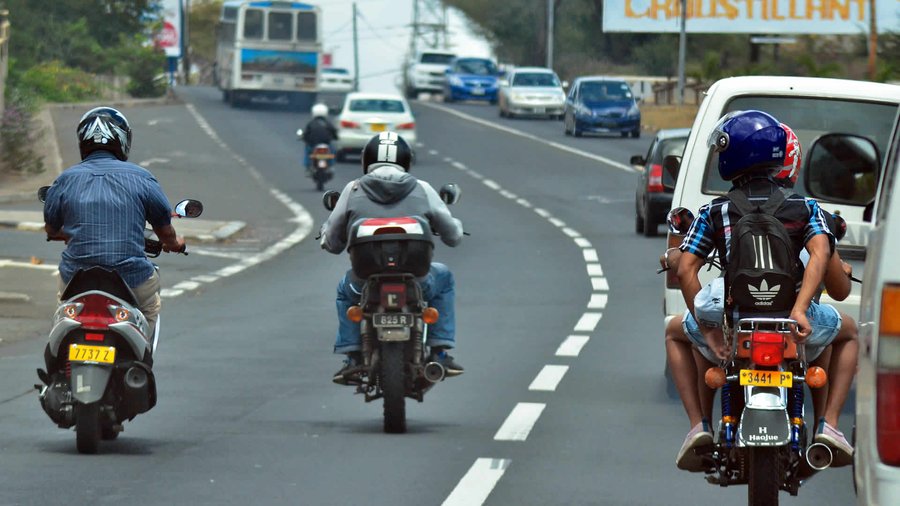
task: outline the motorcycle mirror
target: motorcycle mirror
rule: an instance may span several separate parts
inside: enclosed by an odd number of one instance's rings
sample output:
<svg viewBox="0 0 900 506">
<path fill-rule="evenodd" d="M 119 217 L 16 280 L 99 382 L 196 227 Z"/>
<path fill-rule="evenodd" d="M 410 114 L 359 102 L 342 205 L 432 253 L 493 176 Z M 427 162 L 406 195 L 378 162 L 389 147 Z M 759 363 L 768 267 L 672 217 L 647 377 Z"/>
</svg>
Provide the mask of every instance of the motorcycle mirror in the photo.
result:
<svg viewBox="0 0 900 506">
<path fill-rule="evenodd" d="M 456 204 L 460 198 L 461 190 L 456 183 L 447 183 L 442 186 L 439 192 L 441 199 L 445 204 L 450 205 Z"/>
<path fill-rule="evenodd" d="M 338 200 L 340 196 L 339 192 L 331 190 L 323 194 L 323 200 L 322 198 L 323 205 L 327 210 L 332 211 L 335 207 Z"/>
<path fill-rule="evenodd" d="M 46 199 L 47 194 L 49 190 L 50 186 L 43 186 L 38 189 L 37 194 L 38 200 L 43 203 Z"/>
<path fill-rule="evenodd" d="M 303 135 L 303 131 L 302 129 L 298 129 L 296 132 L 296 137 L 297 135 L 298 140 L 301 140 Z"/>
<path fill-rule="evenodd" d="M 834 222 L 834 230 L 832 230 L 835 237 L 836 241 L 841 241 L 846 234 L 847 230 L 847 225 L 846 221 L 843 217 L 838 214 L 831 214 Z"/>
<path fill-rule="evenodd" d="M 672 234 L 683 235 L 687 233 L 694 219 L 694 215 L 689 209 L 682 207 L 676 207 L 669 211 L 667 218 L 667 222 L 669 230 Z"/>
<path fill-rule="evenodd" d="M 204 207 L 200 201 L 191 199 L 184 199 L 175 206 L 174 214 L 183 218 L 195 218 L 201 216 Z"/>
</svg>

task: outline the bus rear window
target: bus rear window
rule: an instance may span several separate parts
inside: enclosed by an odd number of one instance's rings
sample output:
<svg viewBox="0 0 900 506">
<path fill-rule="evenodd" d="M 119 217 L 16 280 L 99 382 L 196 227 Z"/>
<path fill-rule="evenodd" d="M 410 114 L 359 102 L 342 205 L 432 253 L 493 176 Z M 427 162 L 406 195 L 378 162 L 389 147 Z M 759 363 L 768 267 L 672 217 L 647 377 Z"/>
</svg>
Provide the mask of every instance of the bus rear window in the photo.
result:
<svg viewBox="0 0 900 506">
<path fill-rule="evenodd" d="M 244 30 L 243 37 L 249 39 L 261 39 L 263 35 L 263 11 L 259 9 L 247 9 L 244 19 Z"/>
<path fill-rule="evenodd" d="M 292 14 L 289 12 L 268 12 L 268 40 L 291 40 L 292 24 Z"/>
<path fill-rule="evenodd" d="M 317 38 L 317 26 L 315 13 L 311 12 L 299 12 L 297 20 L 297 39 L 301 41 L 315 41 Z"/>
</svg>

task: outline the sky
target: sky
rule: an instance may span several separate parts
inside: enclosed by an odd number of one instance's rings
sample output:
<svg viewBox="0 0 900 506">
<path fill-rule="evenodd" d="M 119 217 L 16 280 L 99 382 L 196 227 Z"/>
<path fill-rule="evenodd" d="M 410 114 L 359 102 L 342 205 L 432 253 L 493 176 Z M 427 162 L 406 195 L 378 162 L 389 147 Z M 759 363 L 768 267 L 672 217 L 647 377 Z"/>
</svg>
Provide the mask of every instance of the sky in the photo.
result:
<svg viewBox="0 0 900 506">
<path fill-rule="evenodd" d="M 356 0 L 358 16 L 357 24 L 359 55 L 360 90 L 375 92 L 397 92 L 403 61 L 409 49 L 413 11 L 413 0 Z M 324 50 L 333 54 L 332 66 L 348 68 L 353 73 L 352 6 L 354 2 L 350 0 L 323 0 L 316 3 L 322 11 L 322 29 Z M 489 45 L 482 39 L 476 36 L 468 29 L 466 20 L 461 14 L 451 9 L 448 13 L 451 49 L 461 55 L 474 56 L 492 56 Z"/>
</svg>

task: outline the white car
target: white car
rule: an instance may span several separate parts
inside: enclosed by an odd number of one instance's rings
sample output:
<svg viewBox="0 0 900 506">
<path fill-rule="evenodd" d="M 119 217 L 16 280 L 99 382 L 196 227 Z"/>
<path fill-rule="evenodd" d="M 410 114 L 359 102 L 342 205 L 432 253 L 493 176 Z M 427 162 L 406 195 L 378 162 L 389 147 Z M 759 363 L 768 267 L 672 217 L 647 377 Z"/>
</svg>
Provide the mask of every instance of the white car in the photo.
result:
<svg viewBox="0 0 900 506">
<path fill-rule="evenodd" d="M 410 99 L 417 99 L 420 92 L 440 93 L 443 89 L 445 74 L 449 64 L 457 56 L 453 52 L 429 49 L 416 54 L 412 60 L 407 63 L 403 77 L 403 86 L 406 97 Z"/>
<path fill-rule="evenodd" d="M 322 103 L 326 104 L 331 112 L 335 113 L 339 111 L 344 101 L 347 93 L 353 92 L 353 77 L 347 69 L 335 67 L 326 67 L 321 69 L 319 80 L 319 89 L 317 95 L 317 100 Z"/>
<path fill-rule="evenodd" d="M 498 98 L 499 113 L 501 117 L 514 117 L 520 115 L 531 115 L 546 116 L 552 119 L 561 119 L 565 108 L 566 96 L 563 88 L 568 84 L 561 82 L 556 74 L 550 69 L 537 67 L 520 67 L 511 71 L 500 83 Z"/>
<path fill-rule="evenodd" d="M 854 473 L 859 505 L 900 505 L 900 262 L 900 183 L 896 182 L 900 174 L 900 126 L 896 126 L 893 138 L 893 148 L 887 155 L 887 164 L 873 212 L 873 227 L 869 237 L 868 253 L 862 287 L 859 333 L 860 346 L 857 378 Z"/>
<path fill-rule="evenodd" d="M 383 131 L 396 131 L 412 148 L 416 141 L 415 119 L 409 106 L 405 99 L 397 94 L 355 92 L 347 95 L 338 118 L 338 139 L 334 142 L 337 160 L 343 162 L 348 154 L 359 154 L 372 137 Z"/>
</svg>

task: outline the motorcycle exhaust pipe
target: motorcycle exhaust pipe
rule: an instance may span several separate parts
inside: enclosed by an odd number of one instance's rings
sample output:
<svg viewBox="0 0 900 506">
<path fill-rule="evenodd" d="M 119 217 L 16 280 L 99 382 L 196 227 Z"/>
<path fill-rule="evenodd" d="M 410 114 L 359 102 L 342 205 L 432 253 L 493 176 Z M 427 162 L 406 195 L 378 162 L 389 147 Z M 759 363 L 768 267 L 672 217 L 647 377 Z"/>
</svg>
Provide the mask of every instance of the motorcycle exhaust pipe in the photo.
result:
<svg viewBox="0 0 900 506">
<path fill-rule="evenodd" d="M 125 372 L 124 379 L 125 383 L 129 388 L 137 390 L 143 389 L 147 385 L 148 379 L 146 371 L 139 367 L 131 367 Z"/>
<path fill-rule="evenodd" d="M 445 369 L 441 363 L 435 362 L 430 362 L 425 365 L 424 370 L 424 375 L 425 379 L 432 383 L 436 383 L 443 380 L 445 376 Z"/>
<path fill-rule="evenodd" d="M 821 471 L 828 468 L 832 464 L 833 456 L 831 449 L 827 445 L 820 443 L 814 443 L 807 448 L 806 453 L 806 460 L 811 468 L 817 471 Z"/>
</svg>

